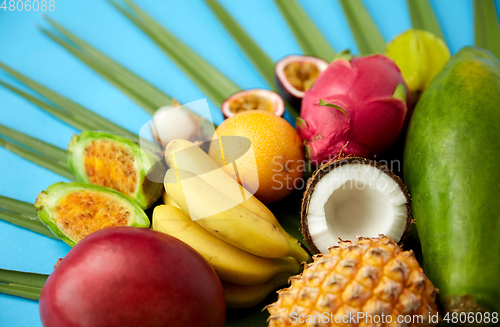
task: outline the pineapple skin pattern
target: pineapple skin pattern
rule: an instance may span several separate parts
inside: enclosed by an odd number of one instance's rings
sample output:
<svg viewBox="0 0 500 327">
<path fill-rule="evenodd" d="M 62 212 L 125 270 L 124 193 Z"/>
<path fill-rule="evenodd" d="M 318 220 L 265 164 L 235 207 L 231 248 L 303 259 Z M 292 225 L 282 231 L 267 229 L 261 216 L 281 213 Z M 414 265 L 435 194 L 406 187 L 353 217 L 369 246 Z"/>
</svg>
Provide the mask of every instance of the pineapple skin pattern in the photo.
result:
<svg viewBox="0 0 500 327">
<path fill-rule="evenodd" d="M 279 296 L 276 302 L 267 307 L 270 314 L 268 327 L 295 326 L 325 327 L 330 326 L 356 326 L 360 327 L 377 326 L 436 326 L 438 311 L 435 301 L 438 291 L 424 274 L 412 251 L 404 251 L 390 238 L 381 235 L 377 238 L 359 238 L 358 242 L 342 241 L 337 246 L 330 248 L 328 254 L 315 256 L 313 263 L 307 265 L 302 274 L 291 278 L 291 286 L 278 292 Z"/>
</svg>

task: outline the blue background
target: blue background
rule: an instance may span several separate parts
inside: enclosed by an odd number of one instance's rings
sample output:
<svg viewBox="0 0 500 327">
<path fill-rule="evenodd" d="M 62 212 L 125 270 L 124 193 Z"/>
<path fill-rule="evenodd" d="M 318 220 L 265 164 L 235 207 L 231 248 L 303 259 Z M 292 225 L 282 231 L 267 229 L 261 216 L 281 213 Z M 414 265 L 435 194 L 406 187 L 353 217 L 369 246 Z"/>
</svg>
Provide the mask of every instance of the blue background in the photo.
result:
<svg viewBox="0 0 500 327">
<path fill-rule="evenodd" d="M 136 133 L 151 118 L 146 112 L 70 54 L 42 34 L 37 27 L 46 25 L 42 16 L 46 14 L 105 53 L 183 103 L 205 98 L 204 94 L 138 29 L 104 0 L 56 0 L 56 10 L 52 12 L 12 12 L 0 10 L 0 61 Z M 266 83 L 204 2 L 200 0 L 182 0 L 155 1 L 137 0 L 138 4 L 178 37 L 242 88 L 266 87 Z M 273 0 L 219 0 L 222 4 L 268 54 L 275 61 L 287 55 L 302 52 Z M 69 249 L 65 244 L 0 221 L 0 268 L 43 273 L 49 274 L 58 258 L 63 257 Z M 0 87 L 0 123 L 64 148 L 77 130 L 47 114 L 42 110 L 5 89 Z M 51 184 L 65 179 L 0 147 L 0 194 L 33 203 L 39 192 Z M 471 0 L 431 0 L 452 54 L 464 46 L 473 44 L 473 5 Z M 337 52 L 349 48 L 356 54 L 357 48 L 339 3 L 335 0 L 298 0 Z M 405 0 L 363 0 L 387 42 L 410 27 L 410 17 Z M 0 294 L 0 326 L 40 326 L 37 302 Z M 0 72 L 0 79 L 9 80 L 5 73 Z M 219 115 L 213 119 L 219 123 L 223 117 Z M 217 109 L 210 101 L 211 109 Z M 496 1 L 498 9 L 500 1 Z"/>
</svg>

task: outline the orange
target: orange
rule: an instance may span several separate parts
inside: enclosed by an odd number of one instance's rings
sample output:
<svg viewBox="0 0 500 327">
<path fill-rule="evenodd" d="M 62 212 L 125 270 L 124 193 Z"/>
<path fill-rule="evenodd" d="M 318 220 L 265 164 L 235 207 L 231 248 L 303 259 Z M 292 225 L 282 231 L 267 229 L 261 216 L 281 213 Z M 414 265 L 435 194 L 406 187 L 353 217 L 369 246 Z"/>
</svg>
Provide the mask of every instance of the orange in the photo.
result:
<svg viewBox="0 0 500 327">
<path fill-rule="evenodd" d="M 295 129 L 284 119 L 270 112 L 259 110 L 243 112 L 226 119 L 216 130 L 217 140 L 212 141 L 209 151 L 209 155 L 248 190 L 264 203 L 269 204 L 284 198 L 303 183 L 302 178 L 305 167 L 305 161 L 303 143 Z"/>
</svg>

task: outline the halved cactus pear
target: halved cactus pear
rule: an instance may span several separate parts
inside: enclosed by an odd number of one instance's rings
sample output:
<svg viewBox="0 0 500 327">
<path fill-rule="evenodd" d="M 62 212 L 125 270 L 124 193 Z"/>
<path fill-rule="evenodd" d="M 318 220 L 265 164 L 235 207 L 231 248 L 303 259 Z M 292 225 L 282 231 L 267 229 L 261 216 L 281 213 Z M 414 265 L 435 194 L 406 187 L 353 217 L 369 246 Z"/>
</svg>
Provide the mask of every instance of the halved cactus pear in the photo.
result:
<svg viewBox="0 0 500 327">
<path fill-rule="evenodd" d="M 68 146 L 68 163 L 70 169 L 79 182 L 85 182 L 112 188 L 132 198 L 144 209 L 148 208 L 160 198 L 163 188 L 161 183 L 154 183 L 146 177 L 147 173 L 159 159 L 155 154 L 141 149 L 141 147 L 129 139 L 119 136 L 104 132 L 85 131 L 78 135 L 73 136 Z"/>
<path fill-rule="evenodd" d="M 40 193 L 35 204 L 39 218 L 55 235 L 68 244 L 72 246 L 89 234 L 101 229 L 114 226 L 134 226 L 147 228 L 150 224 L 149 219 L 137 203 L 130 198 L 115 190 L 97 185 L 77 182 L 65 183 L 60 182 L 53 184 Z"/>
</svg>

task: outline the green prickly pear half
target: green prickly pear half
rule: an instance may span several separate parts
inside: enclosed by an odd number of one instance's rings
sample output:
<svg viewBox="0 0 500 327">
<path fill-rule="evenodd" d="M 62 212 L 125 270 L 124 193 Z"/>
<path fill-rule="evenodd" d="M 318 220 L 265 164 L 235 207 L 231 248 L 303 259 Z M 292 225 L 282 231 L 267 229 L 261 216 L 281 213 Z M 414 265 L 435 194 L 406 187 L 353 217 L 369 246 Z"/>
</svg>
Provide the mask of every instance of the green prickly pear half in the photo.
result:
<svg viewBox="0 0 500 327">
<path fill-rule="evenodd" d="M 135 201 L 115 190 L 101 186 L 77 182 L 65 183 L 61 182 L 53 184 L 40 193 L 35 203 L 39 218 L 54 234 L 69 245 L 73 246 L 86 236 L 100 229 L 115 226 L 131 226 L 147 228 L 150 224 L 148 217 Z"/>
<path fill-rule="evenodd" d="M 85 131 L 78 135 L 73 136 L 68 146 L 68 162 L 70 169 L 78 181 L 112 188 L 134 199 L 142 209 L 146 209 L 150 207 L 158 200 L 162 193 L 163 187 L 161 183 L 155 183 L 147 178 L 147 174 L 152 167 L 160 159 L 153 154 L 142 149 L 139 145 L 128 139 L 123 137 L 104 132 Z"/>
<path fill-rule="evenodd" d="M 405 82 L 399 69 L 391 59 L 381 54 L 376 54 L 365 57 L 355 57 L 344 55 L 331 62 L 326 70 L 321 73 L 312 87 L 306 91 L 302 102 L 301 115 L 297 120 L 297 129 L 305 144 L 307 157 L 314 163 L 318 164 L 336 157 L 341 152 L 345 155 L 355 155 L 367 157 L 385 150 L 391 146 L 397 139 L 403 127 L 410 103 L 410 96 Z"/>
<path fill-rule="evenodd" d="M 450 57 L 450 52 L 445 43 L 441 39 L 430 32 L 416 29 L 411 29 L 395 37 L 387 46 L 386 51 L 386 55 L 395 61 L 401 71 L 407 85 L 414 98 L 418 98 L 420 94 L 424 91 L 437 74 L 441 71 L 443 67 Z"/>
</svg>

